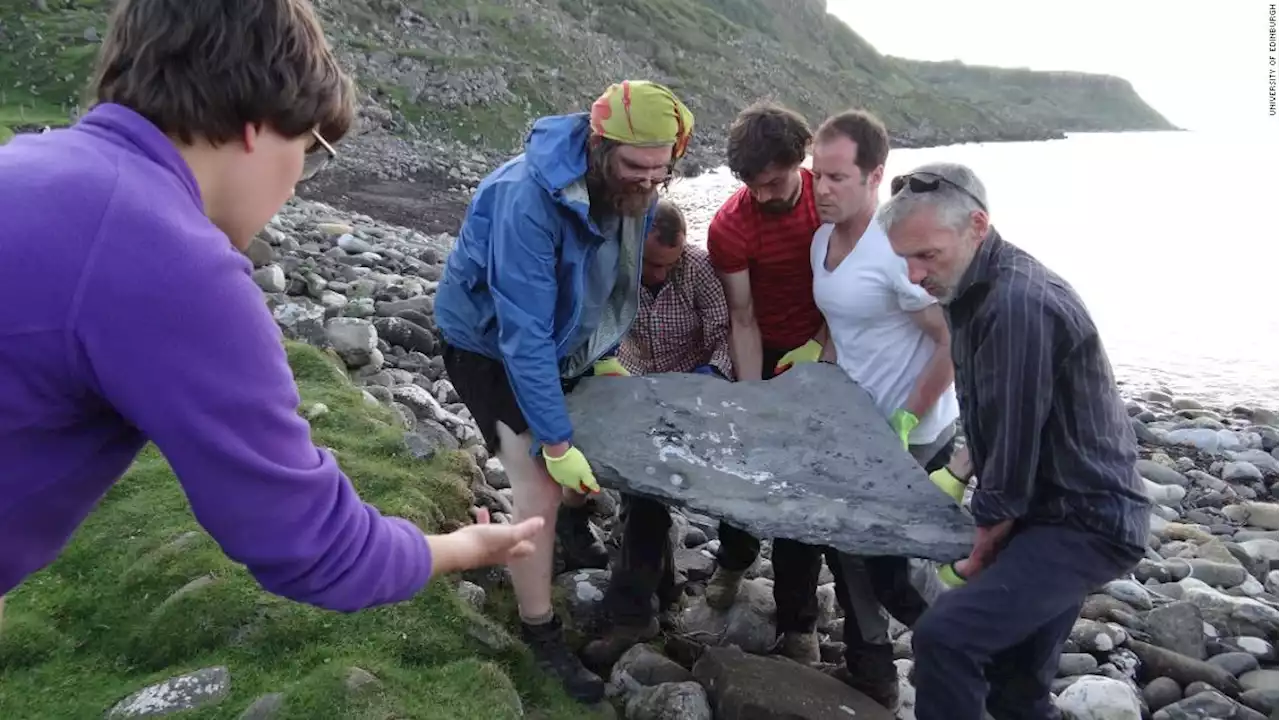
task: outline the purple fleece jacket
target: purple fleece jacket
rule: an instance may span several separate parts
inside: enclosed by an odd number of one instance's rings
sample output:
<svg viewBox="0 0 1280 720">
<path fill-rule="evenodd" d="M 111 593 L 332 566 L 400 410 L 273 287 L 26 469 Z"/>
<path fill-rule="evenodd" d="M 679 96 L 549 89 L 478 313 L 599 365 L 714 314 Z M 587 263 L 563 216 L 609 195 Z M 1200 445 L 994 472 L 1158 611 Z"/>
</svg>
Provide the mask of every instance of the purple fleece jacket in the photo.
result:
<svg viewBox="0 0 1280 720">
<path fill-rule="evenodd" d="M 284 597 L 344 612 L 408 599 L 427 582 L 433 565 L 424 533 L 406 520 L 385 517 L 361 501 L 331 454 L 313 445 L 307 423 L 297 415 L 299 399 L 278 329 L 251 275 L 251 264 L 205 216 L 197 182 L 172 143 L 150 122 L 124 106 L 98 105 L 70 129 L 17 137 L 0 148 L 0 596 L 53 561 L 82 521 L 150 439 L 170 462 L 198 520 L 231 559 L 244 564 L 265 589 Z"/>
</svg>

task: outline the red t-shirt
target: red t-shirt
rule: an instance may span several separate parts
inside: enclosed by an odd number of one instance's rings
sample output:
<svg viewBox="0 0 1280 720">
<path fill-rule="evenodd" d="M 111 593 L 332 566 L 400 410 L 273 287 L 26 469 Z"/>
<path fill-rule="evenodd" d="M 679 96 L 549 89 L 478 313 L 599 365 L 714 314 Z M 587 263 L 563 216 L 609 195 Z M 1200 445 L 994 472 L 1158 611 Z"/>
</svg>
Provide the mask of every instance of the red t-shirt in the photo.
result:
<svg viewBox="0 0 1280 720">
<path fill-rule="evenodd" d="M 814 234 L 822 224 L 815 205 L 812 173 L 801 167 L 802 189 L 799 201 L 791 211 L 782 215 L 767 214 L 761 211 L 745 186 L 741 188 L 718 210 L 709 227 L 707 245 L 711 261 L 717 271 L 727 274 L 748 270 L 755 313 L 764 347 L 784 351 L 803 345 L 817 333 L 824 320 L 813 298 L 810 250 Z"/>
</svg>

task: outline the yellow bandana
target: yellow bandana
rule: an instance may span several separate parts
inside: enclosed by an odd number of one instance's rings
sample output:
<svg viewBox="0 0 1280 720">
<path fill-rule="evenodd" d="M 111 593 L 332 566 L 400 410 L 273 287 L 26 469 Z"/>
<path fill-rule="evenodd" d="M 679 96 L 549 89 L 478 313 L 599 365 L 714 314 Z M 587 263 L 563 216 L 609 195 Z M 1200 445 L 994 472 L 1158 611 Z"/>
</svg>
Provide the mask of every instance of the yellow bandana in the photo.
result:
<svg viewBox="0 0 1280 720">
<path fill-rule="evenodd" d="M 687 149 L 694 125 L 694 117 L 688 108 L 665 86 L 648 81 L 625 81 L 611 86 L 592 105 L 590 118 L 593 134 L 631 145 L 673 145 L 673 158 L 681 158 Z"/>
</svg>

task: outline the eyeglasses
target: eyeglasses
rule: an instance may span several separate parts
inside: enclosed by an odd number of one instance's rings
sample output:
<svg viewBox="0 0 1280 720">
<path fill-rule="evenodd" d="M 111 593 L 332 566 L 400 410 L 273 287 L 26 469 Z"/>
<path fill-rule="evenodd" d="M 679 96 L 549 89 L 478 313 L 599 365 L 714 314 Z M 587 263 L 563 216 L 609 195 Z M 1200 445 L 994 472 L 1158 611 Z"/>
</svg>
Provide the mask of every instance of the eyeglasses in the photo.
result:
<svg viewBox="0 0 1280 720">
<path fill-rule="evenodd" d="M 316 141 L 309 149 L 304 157 L 303 167 L 299 182 L 305 182 L 315 177 L 320 171 L 324 169 L 331 160 L 335 158 L 337 154 L 333 147 L 325 140 L 317 130 L 312 129 L 311 133 Z"/>
<path fill-rule="evenodd" d="M 967 189 L 956 183 L 942 176 L 931 173 L 908 173 L 910 174 L 897 176 L 893 178 L 890 185 L 891 195 L 896 195 L 902 191 L 904 187 L 909 187 L 912 193 L 918 194 L 936 191 L 943 183 L 958 190 L 975 201 L 983 211 L 987 211 L 986 204 Z"/>
</svg>

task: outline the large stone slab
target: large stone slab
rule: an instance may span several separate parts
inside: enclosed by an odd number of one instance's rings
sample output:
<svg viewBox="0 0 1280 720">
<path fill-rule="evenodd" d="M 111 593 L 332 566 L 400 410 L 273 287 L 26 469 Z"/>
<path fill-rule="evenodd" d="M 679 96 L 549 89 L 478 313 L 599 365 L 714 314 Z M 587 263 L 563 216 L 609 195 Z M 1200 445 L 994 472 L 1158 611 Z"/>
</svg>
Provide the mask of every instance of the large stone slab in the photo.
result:
<svg viewBox="0 0 1280 720">
<path fill-rule="evenodd" d="M 868 394 L 834 365 L 817 363 L 798 366 L 773 380 L 731 383 L 711 376 L 691 374 L 587 378 L 567 397 L 575 431 L 574 444 L 584 452 L 603 486 L 652 497 L 717 517 L 763 538 L 784 537 L 858 553 L 898 555 L 949 561 L 966 556 L 972 547 L 973 521 L 929 481 L 925 472 L 905 451 Z"/>
</svg>

